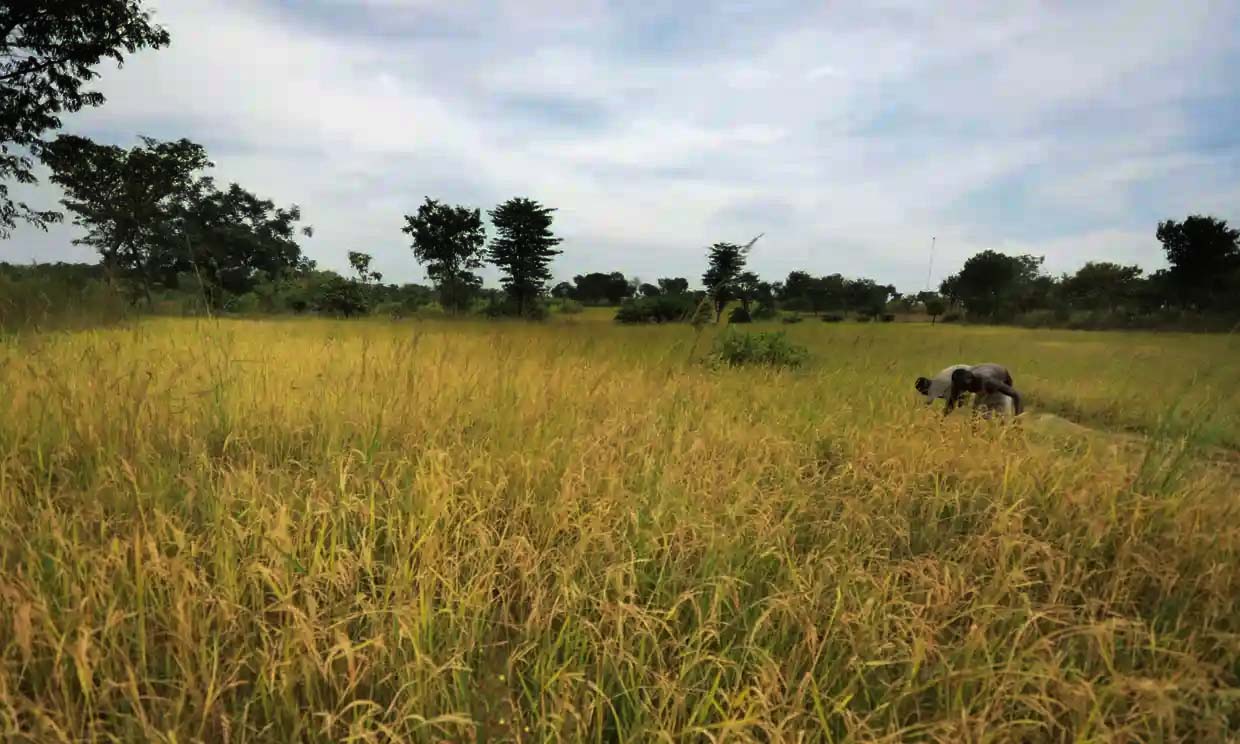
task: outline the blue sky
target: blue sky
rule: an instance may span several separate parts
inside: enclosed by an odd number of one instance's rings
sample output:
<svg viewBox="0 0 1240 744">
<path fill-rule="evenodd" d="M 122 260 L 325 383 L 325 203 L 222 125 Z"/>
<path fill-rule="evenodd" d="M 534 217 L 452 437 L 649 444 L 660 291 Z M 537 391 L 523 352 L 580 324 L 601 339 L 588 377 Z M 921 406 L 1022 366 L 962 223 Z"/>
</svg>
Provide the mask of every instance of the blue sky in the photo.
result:
<svg viewBox="0 0 1240 744">
<path fill-rule="evenodd" d="M 162 0 L 153 6 L 173 35 L 172 48 L 135 55 L 123 69 L 103 69 L 107 106 L 68 117 L 65 129 L 111 142 L 132 145 L 138 135 L 192 138 L 208 146 L 220 181 L 234 180 L 281 203 L 298 203 L 317 232 L 304 249 L 323 266 L 344 270 L 347 250 L 367 251 L 390 281 L 423 280 L 399 227 L 425 196 L 487 208 L 511 196 L 530 196 L 558 208 L 556 229 L 565 240 L 556 275 L 617 270 L 649 280 L 670 275 L 701 276 L 705 245 L 766 235 L 752 252 L 751 267 L 772 280 L 794 269 L 879 278 L 910 291 L 923 287 L 930 236 L 937 236 L 936 281 L 983 248 L 1043 255 L 1051 272 L 1071 271 L 1089 258 L 1133 262 L 1152 270 L 1163 263 L 1154 234 L 1157 220 L 1203 212 L 1240 222 L 1240 86 L 1231 72 L 1240 65 L 1240 1 L 952 2 L 885 0 L 864 3 L 734 0 L 701 3 L 505 0 L 475 3 L 434 0 Z M 71 246 L 77 230 L 65 225 L 45 235 L 25 228 L 0 246 L 4 261 L 89 259 L 91 249 Z M 42 206 L 56 203 L 56 189 L 46 183 L 21 195 Z"/>
</svg>

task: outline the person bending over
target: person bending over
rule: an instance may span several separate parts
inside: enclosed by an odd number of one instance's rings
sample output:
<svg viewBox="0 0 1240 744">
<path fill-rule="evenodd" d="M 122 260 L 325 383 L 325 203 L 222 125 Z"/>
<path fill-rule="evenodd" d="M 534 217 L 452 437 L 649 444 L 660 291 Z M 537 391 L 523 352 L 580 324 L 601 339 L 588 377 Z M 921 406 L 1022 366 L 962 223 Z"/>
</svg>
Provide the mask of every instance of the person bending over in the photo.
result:
<svg viewBox="0 0 1240 744">
<path fill-rule="evenodd" d="M 1013 381 L 1007 369 L 997 364 L 987 363 L 979 365 L 954 365 L 943 370 L 931 380 L 920 376 L 915 383 L 916 389 L 926 397 L 928 405 L 938 398 L 946 397 L 945 415 L 950 414 L 960 403 L 964 394 L 972 394 L 974 398 L 974 408 L 988 412 L 1011 413 L 1019 416 L 1023 411 L 1022 397 L 1012 385 Z"/>
</svg>

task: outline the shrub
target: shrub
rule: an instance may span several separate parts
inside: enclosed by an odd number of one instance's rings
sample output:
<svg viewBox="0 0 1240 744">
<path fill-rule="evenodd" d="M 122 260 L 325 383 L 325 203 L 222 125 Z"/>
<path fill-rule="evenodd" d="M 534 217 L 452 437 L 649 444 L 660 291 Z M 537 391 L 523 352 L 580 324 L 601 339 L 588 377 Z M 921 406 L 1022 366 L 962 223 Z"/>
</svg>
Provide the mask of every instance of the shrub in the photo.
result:
<svg viewBox="0 0 1240 744">
<path fill-rule="evenodd" d="M 825 322 L 834 323 L 841 322 L 845 319 L 843 315 L 839 314 L 827 314 L 822 316 L 822 320 Z"/>
<path fill-rule="evenodd" d="M 358 283 L 337 276 L 329 278 L 316 288 L 312 301 L 313 308 L 320 313 L 346 317 L 367 314 L 368 307 L 363 289 Z"/>
<path fill-rule="evenodd" d="M 962 319 L 962 315 L 958 312 L 950 312 L 943 315 L 939 320 L 945 323 L 958 322 Z"/>
<path fill-rule="evenodd" d="M 509 298 L 503 297 L 493 297 L 482 310 L 482 314 L 489 318 L 495 319 L 500 318 L 516 318 L 520 317 L 527 320 L 540 321 L 544 320 L 549 316 L 549 311 L 545 303 L 538 301 L 527 303 L 522 314 L 518 309 L 516 303 Z"/>
<path fill-rule="evenodd" d="M 731 324 L 752 323 L 752 318 L 748 310 L 742 306 L 737 306 L 729 313 L 728 322 Z"/>
<path fill-rule="evenodd" d="M 855 318 L 855 322 L 864 323 L 869 322 L 873 319 L 870 315 L 862 314 L 858 314 Z"/>
<path fill-rule="evenodd" d="M 803 317 L 798 314 L 784 316 L 781 320 L 784 324 L 791 324 L 800 323 L 804 321 Z"/>
<path fill-rule="evenodd" d="M 752 315 L 753 320 L 772 320 L 778 316 L 778 309 L 772 304 L 763 303 L 757 305 Z"/>
<path fill-rule="evenodd" d="M 627 324 L 676 322 L 688 319 L 694 310 L 694 300 L 686 295 L 659 295 L 657 296 L 626 300 L 619 309 L 615 318 L 617 322 Z"/>
<path fill-rule="evenodd" d="M 894 322 L 896 317 L 895 314 L 885 313 L 880 316 L 882 322 L 887 323 Z"/>
<path fill-rule="evenodd" d="M 797 368 L 808 359 L 808 351 L 805 347 L 791 343 L 783 332 L 753 333 L 743 333 L 728 329 L 716 339 L 710 359 L 713 363 L 731 366 L 756 365 Z"/>
<path fill-rule="evenodd" d="M 578 314 L 584 311 L 584 305 L 580 302 L 570 298 L 563 298 L 559 303 L 559 312 L 563 314 Z"/>
</svg>

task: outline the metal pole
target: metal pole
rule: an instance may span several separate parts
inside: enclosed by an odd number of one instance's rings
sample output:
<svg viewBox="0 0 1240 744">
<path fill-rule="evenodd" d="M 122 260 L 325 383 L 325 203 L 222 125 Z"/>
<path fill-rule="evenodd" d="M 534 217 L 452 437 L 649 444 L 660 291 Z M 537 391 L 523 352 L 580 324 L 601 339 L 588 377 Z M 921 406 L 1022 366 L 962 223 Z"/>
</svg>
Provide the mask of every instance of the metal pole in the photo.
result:
<svg viewBox="0 0 1240 744">
<path fill-rule="evenodd" d="M 929 291 L 935 252 L 935 245 L 936 237 L 932 236 L 932 245 L 930 253 L 929 266 L 928 266 L 926 283 L 925 287 L 925 291 Z"/>
</svg>

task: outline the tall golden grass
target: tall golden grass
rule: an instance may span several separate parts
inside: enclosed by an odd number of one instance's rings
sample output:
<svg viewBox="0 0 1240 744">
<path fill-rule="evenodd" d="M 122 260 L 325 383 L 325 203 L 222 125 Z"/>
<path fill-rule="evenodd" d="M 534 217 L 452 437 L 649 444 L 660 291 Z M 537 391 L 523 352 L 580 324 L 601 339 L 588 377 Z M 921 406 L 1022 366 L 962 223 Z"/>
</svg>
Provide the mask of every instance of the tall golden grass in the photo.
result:
<svg viewBox="0 0 1240 744">
<path fill-rule="evenodd" d="M 7 741 L 1139 741 L 1223 741 L 1240 737 L 1240 540 L 1235 452 L 1240 443 L 1240 351 L 1230 338 L 803 323 L 788 331 L 814 355 L 802 371 L 715 370 L 697 361 L 710 345 L 684 328 L 622 328 L 586 320 L 535 326 L 520 324 L 154 320 L 128 328 L 20 338 L 0 346 L 0 737 Z M 944 417 L 917 402 L 912 379 L 958 361 L 1004 361 L 1029 397 L 1030 416 L 1018 426 Z"/>
</svg>

